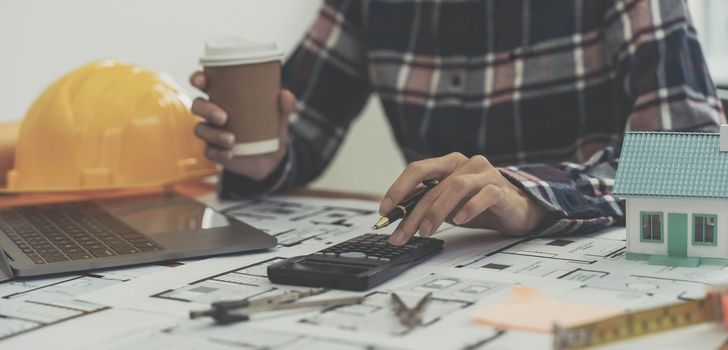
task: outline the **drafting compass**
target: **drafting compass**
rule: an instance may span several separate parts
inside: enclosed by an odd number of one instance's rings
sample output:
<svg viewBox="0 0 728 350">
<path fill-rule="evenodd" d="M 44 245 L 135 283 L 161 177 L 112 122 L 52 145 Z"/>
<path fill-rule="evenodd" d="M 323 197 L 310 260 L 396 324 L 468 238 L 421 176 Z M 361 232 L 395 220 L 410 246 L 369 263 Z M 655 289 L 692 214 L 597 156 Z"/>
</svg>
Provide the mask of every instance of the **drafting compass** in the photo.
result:
<svg viewBox="0 0 728 350">
<path fill-rule="evenodd" d="M 422 322 L 423 315 L 432 298 L 432 293 L 430 292 L 425 295 L 413 308 L 408 308 L 399 296 L 395 293 L 391 293 L 392 301 L 392 310 L 399 319 L 401 324 L 410 328 L 420 326 Z"/>
<path fill-rule="evenodd" d="M 252 314 L 263 312 L 318 307 L 328 307 L 355 304 L 362 302 L 365 297 L 347 297 L 309 301 L 297 302 L 299 300 L 306 297 L 318 295 L 328 291 L 322 287 L 303 291 L 289 291 L 278 295 L 250 300 L 246 299 L 242 300 L 225 301 L 213 303 L 210 309 L 202 311 L 190 311 L 190 318 L 193 319 L 210 316 L 219 324 L 227 324 L 249 320 Z"/>
</svg>

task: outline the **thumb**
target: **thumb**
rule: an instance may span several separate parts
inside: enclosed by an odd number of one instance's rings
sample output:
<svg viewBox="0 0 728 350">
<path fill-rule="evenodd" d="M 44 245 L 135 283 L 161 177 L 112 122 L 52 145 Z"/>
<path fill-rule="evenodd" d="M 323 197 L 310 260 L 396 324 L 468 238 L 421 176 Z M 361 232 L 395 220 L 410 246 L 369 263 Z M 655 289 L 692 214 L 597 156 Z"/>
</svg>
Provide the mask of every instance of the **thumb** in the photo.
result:
<svg viewBox="0 0 728 350">
<path fill-rule="evenodd" d="M 295 109 L 297 102 L 295 95 L 289 90 L 282 90 L 280 94 L 280 107 L 282 115 L 287 118 Z"/>
<path fill-rule="evenodd" d="M 289 119 L 290 115 L 294 112 L 297 102 L 295 95 L 291 91 L 287 90 L 282 90 L 280 94 L 280 112 L 281 110 L 280 131 L 281 139 L 283 143 L 287 143 L 288 139 L 288 129 Z"/>
</svg>

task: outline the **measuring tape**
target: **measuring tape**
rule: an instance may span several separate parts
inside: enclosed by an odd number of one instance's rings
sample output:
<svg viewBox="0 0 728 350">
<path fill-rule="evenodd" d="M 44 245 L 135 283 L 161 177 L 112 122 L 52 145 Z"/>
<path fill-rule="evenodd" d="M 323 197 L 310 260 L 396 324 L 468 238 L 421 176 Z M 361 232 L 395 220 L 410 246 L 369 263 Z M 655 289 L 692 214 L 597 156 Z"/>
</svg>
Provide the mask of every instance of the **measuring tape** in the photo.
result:
<svg viewBox="0 0 728 350">
<path fill-rule="evenodd" d="M 689 301 L 627 313 L 579 325 L 568 327 L 561 327 L 557 325 L 554 328 L 554 349 L 561 350 L 582 349 L 597 346 L 641 336 L 707 322 L 720 322 L 728 326 L 726 316 L 728 312 L 728 290 L 725 286 L 720 289 L 711 290 L 704 299 Z"/>
</svg>

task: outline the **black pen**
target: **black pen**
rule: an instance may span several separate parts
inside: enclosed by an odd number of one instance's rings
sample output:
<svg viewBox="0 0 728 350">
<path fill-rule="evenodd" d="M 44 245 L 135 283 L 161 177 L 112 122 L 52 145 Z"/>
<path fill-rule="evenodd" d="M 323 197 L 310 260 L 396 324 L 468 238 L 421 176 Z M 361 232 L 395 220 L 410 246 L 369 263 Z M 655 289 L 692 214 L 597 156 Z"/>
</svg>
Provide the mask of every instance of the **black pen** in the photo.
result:
<svg viewBox="0 0 728 350">
<path fill-rule="evenodd" d="M 372 228 L 374 230 L 380 229 L 387 226 L 397 220 L 404 218 L 410 212 L 412 211 L 423 195 L 436 186 L 440 182 L 437 180 L 427 180 L 422 183 L 426 186 L 421 188 L 405 199 L 397 205 L 385 216 L 380 218 Z"/>
</svg>

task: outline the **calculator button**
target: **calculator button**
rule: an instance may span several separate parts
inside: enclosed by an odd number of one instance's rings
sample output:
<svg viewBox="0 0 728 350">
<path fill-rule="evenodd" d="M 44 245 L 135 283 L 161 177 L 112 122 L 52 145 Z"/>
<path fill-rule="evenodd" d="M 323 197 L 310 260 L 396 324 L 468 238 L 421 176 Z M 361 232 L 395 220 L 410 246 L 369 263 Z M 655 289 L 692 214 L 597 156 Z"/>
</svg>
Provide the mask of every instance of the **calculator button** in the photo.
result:
<svg viewBox="0 0 728 350">
<path fill-rule="evenodd" d="M 339 256 L 347 258 L 365 258 L 367 255 L 365 253 L 359 252 L 344 252 L 346 253 L 341 253 Z"/>
</svg>

